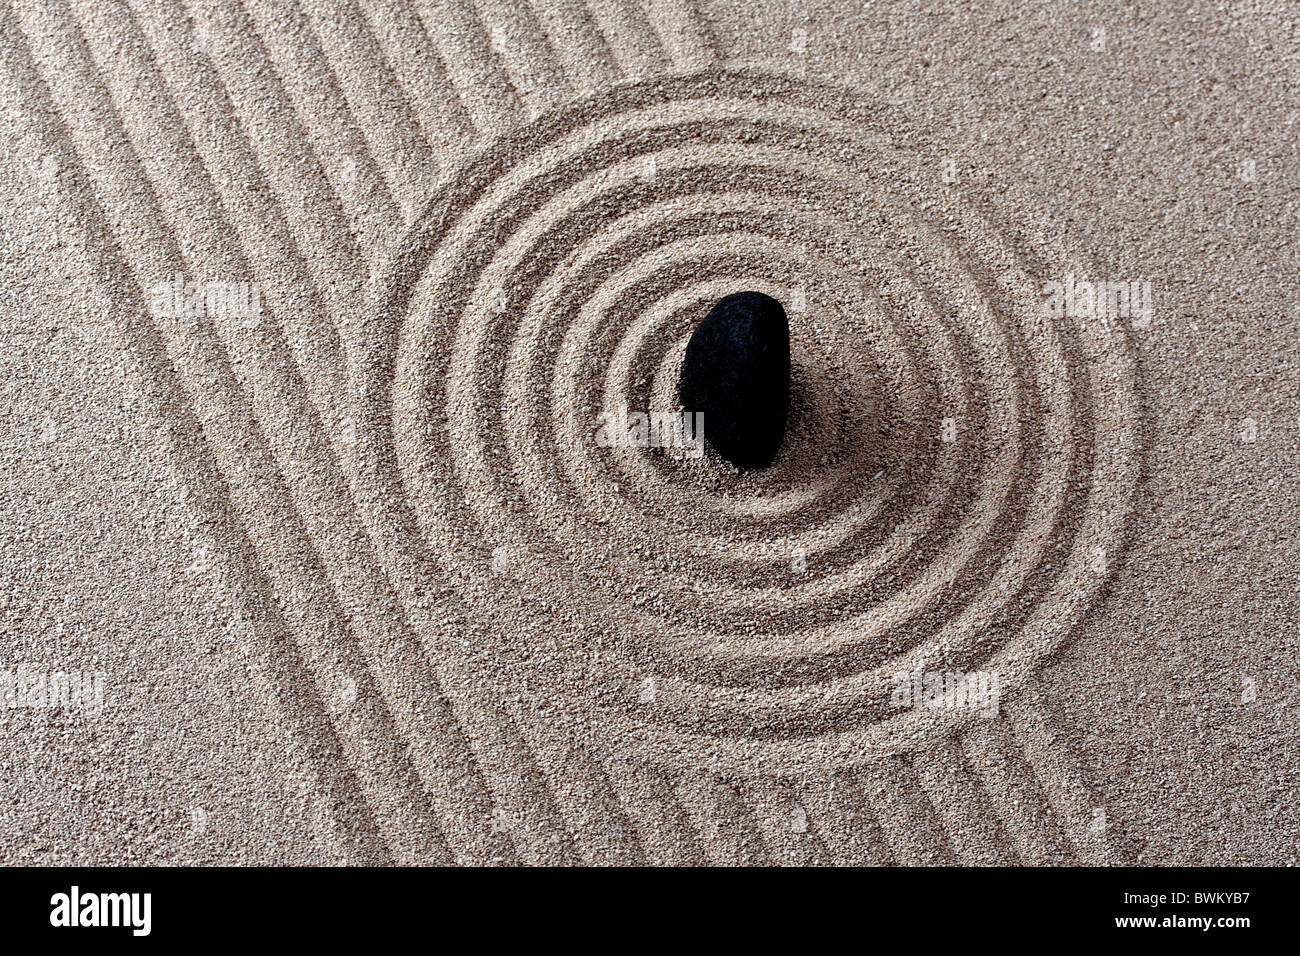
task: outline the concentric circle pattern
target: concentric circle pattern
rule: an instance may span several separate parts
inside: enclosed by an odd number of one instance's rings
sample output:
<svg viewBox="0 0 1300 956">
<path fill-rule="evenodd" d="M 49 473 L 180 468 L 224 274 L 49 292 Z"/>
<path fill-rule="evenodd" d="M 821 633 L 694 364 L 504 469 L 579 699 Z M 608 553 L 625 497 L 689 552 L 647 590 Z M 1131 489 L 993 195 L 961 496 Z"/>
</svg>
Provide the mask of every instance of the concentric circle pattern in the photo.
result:
<svg viewBox="0 0 1300 956">
<path fill-rule="evenodd" d="M 1132 368 L 1120 329 L 1044 316 L 1039 282 L 1087 266 L 1060 248 L 995 230 L 941 179 L 942 163 L 896 113 L 831 89 L 758 72 L 719 72 L 627 86 L 540 120 L 486 150 L 428 204 L 375 297 L 369 350 L 360 357 L 357 465 L 375 535 L 442 656 L 627 759 L 765 773 L 813 758 L 851 764 L 917 746 L 973 715 L 959 711 L 894 709 L 889 699 L 898 675 L 919 670 L 997 670 L 1007 694 L 1063 640 L 1092 600 L 1115 556 L 1134 487 L 1137 457 Z M 689 332 L 720 295 L 751 288 L 777 296 L 791 313 L 794 405 L 785 446 L 772 469 L 743 474 L 711 456 L 598 442 L 598 416 L 616 410 L 673 412 L 676 373 Z M 464 630 L 449 629 L 437 608 L 450 599 L 465 604 Z M 433 571 L 452 594 L 411 584 Z"/>
</svg>

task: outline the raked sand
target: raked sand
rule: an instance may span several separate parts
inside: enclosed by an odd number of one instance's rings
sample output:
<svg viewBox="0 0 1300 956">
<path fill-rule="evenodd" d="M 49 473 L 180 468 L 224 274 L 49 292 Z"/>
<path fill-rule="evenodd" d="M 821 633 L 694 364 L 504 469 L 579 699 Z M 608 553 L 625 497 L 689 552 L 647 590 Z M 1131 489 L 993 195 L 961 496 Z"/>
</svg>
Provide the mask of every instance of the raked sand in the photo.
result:
<svg viewBox="0 0 1300 956">
<path fill-rule="evenodd" d="M 1281 2 L 1133 11 L 1126 5 L 807 5 L 618 0 L 157 4 L 6 3 L 0 13 L 5 430 L 0 607 L 0 860 L 6 863 L 1289 863 L 1297 845 L 1298 480 L 1295 91 L 1300 36 Z M 710 454 L 596 439 L 601 412 L 675 413 L 674 380 L 690 330 L 717 297 L 744 288 L 774 294 L 790 312 L 794 371 L 788 441 L 771 469 L 741 474 Z"/>
</svg>

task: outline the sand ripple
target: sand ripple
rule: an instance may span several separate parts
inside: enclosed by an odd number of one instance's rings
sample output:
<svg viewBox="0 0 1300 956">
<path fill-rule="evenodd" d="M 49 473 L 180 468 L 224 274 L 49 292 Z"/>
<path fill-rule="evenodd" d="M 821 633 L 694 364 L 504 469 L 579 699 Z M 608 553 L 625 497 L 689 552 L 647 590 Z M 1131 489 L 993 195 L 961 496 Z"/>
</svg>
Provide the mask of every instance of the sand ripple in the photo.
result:
<svg viewBox="0 0 1300 956">
<path fill-rule="evenodd" d="M 662 765 L 718 766 L 744 772 L 828 761 L 849 764 L 916 745 L 970 717 L 960 712 L 891 710 L 888 697 L 897 673 L 919 669 L 997 669 L 1010 690 L 1059 645 L 1093 600 L 1116 559 L 1137 473 L 1133 367 L 1120 329 L 1042 316 L 1039 282 L 1087 266 L 1064 249 L 996 230 L 941 181 L 941 163 L 897 114 L 830 89 L 756 72 L 717 72 L 632 85 L 547 115 L 488 148 L 429 202 L 375 293 L 357 373 L 357 487 L 390 573 L 429 621 L 447 581 L 470 610 L 466 633 L 430 637 L 505 694 L 527 696 L 553 720 L 600 733 L 609 747 Z M 595 419 L 604 408 L 669 409 L 685 338 L 716 297 L 743 288 L 776 295 L 791 312 L 794 404 L 786 445 L 771 470 L 744 475 L 713 459 L 685 459 L 660 449 L 599 447 Z"/>
</svg>

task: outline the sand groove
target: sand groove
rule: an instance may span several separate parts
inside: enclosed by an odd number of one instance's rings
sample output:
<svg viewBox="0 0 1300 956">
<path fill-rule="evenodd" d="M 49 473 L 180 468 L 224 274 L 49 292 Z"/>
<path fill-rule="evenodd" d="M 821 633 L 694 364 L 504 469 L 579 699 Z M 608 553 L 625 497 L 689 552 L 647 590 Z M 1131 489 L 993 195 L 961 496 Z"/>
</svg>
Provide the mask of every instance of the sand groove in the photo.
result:
<svg viewBox="0 0 1300 956">
<path fill-rule="evenodd" d="M 249 656 L 262 664 L 299 749 L 320 769 L 315 796 L 325 804 L 332 844 L 350 860 L 377 863 L 391 859 L 383 827 L 377 826 L 365 787 L 359 787 L 319 695 L 296 696 L 292 689 L 306 685 L 301 662 L 292 651 L 293 633 L 273 599 L 258 556 L 252 554 L 230 500 L 231 490 L 206 446 L 204 423 L 197 420 L 193 394 L 183 391 L 158 330 L 148 320 L 142 292 L 93 192 L 69 190 L 67 227 L 81 233 L 96 269 L 90 287 L 92 296 L 104 290 L 103 314 L 121 319 L 117 329 L 143 380 L 139 398 L 171 437 L 177 472 L 183 488 L 190 488 L 196 501 L 212 509 L 213 537 L 229 553 L 239 580 L 229 595 L 238 620 L 255 639 L 249 642 Z M 13 100 L 27 107 L 16 115 L 25 117 L 75 115 L 76 98 L 57 105 L 39 72 L 27 38 L 7 5 L 0 7 L 5 27 L 0 48 L 5 58 L 4 71 Z M 113 168 L 103 161 L 85 164 L 78 150 L 94 151 L 72 135 L 97 130 L 94 123 L 70 125 L 56 118 L 50 126 L 31 125 L 31 154 L 54 157 L 61 169 L 76 170 L 75 181 L 105 189 L 103 181 L 93 181 L 88 172 Z M 80 95 L 97 92 L 99 82 L 91 75 L 79 88 Z M 52 77 L 78 79 L 75 58 L 72 69 L 54 71 Z M 61 50 L 84 52 L 76 40 Z M 114 189 L 107 188 L 104 194 L 113 201 Z"/>
<path fill-rule="evenodd" d="M 776 865 L 823 866 L 832 865 L 833 859 L 818 830 L 817 821 L 811 819 L 798 791 L 793 784 L 781 780 L 769 781 L 749 781 L 745 788 L 745 795 L 763 843 L 767 849 L 771 862 Z"/>
<path fill-rule="evenodd" d="M 908 756 L 894 756 L 871 765 L 861 771 L 863 790 L 875 810 L 879 826 L 889 845 L 895 862 L 906 866 L 951 865 L 957 861 L 943 825 L 924 791 Z"/>
<path fill-rule="evenodd" d="M 274 76 L 279 80 L 309 136 L 316 156 L 320 161 L 352 227 L 351 231 L 366 251 L 366 262 L 372 262 L 384 244 L 383 236 L 401 225 L 400 209 L 346 103 L 333 70 L 301 11 L 287 4 L 273 20 L 264 6 L 252 3 L 244 8 L 250 27 L 267 50 Z"/>
<path fill-rule="evenodd" d="M 437 177 L 437 161 L 420 128 L 413 106 L 396 80 L 374 34 L 365 29 L 358 30 L 354 26 L 367 23 L 360 10 L 350 0 L 313 0 L 303 6 L 313 30 L 330 61 L 348 64 L 348 68 L 336 71 L 346 100 L 367 138 L 371 153 L 378 160 L 391 192 L 402 206 L 403 218 L 409 220 L 411 212 L 423 198 L 426 184 Z"/>
<path fill-rule="evenodd" d="M 282 517 L 272 526 L 283 532 L 259 540 L 259 556 L 275 586 L 262 596 L 268 607 L 284 607 L 295 623 L 281 632 L 290 644 L 296 641 L 305 661 L 275 660 L 270 671 L 282 680 L 277 687 L 291 709 L 298 708 L 306 715 L 329 713 L 346 749 L 354 747 L 352 763 L 362 778 L 365 796 L 392 816 L 398 827 L 386 834 L 394 851 L 410 859 L 439 858 L 437 845 L 423 843 L 416 817 L 425 799 L 418 789 L 402 793 L 405 782 L 404 759 L 396 744 L 376 747 L 367 740 L 394 741 L 396 736 L 379 721 L 372 727 L 357 727 L 357 715 L 336 713 L 337 689 L 352 675 L 364 682 L 365 665 L 349 659 L 347 643 L 337 640 L 341 621 L 328 612 L 328 595 L 314 593 L 314 587 L 286 587 L 286 580 L 320 581 L 321 569 L 303 561 L 312 550 L 293 538 L 297 523 Z M 251 403 L 241 395 L 225 396 L 213 385 L 229 372 L 218 355 L 205 356 L 207 342 L 191 330 L 168 329 L 166 336 L 172 355 L 184 354 L 183 370 L 191 377 L 186 402 L 195 402 L 195 380 L 205 382 L 203 407 L 216 412 L 194 423 L 196 435 L 205 435 L 220 452 L 219 468 L 240 478 L 232 488 L 231 517 L 235 525 L 261 524 L 260 514 L 278 507 L 294 514 L 280 486 L 257 478 L 275 473 L 267 458 L 248 447 L 258 437 L 258 426 L 247 418 Z M 148 315 L 147 300 L 136 282 L 120 286 L 122 308 Z M 216 507 L 228 496 L 215 489 L 210 499 Z M 358 794 L 347 798 L 361 807 L 367 802 Z M 202 457 L 189 462 L 202 475 Z M 132 195 L 138 197 L 138 177 L 131 182 Z M 137 235 L 128 228 L 120 228 L 118 235 Z M 167 362 L 167 351 L 160 351 L 161 360 Z M 277 591 L 289 601 L 272 597 Z M 241 560 L 241 567 L 257 567 Z M 256 577 L 248 585 L 257 587 Z"/>
<path fill-rule="evenodd" d="M 228 93 L 251 146 L 259 152 L 258 161 L 267 178 L 267 183 L 284 201 L 285 219 L 317 277 L 327 276 L 329 281 L 317 283 L 330 314 L 338 316 L 361 289 L 366 277 L 364 262 L 337 194 L 333 190 L 296 112 L 276 77 L 265 49 L 258 40 L 241 8 L 236 10 L 232 19 L 215 25 L 211 20 L 201 21 L 197 27 L 207 39 L 204 45 Z M 201 15 L 211 16 L 211 8 L 203 8 Z M 313 160 L 304 164 L 303 157 Z"/>
<path fill-rule="evenodd" d="M 698 773 L 683 775 L 679 782 L 676 794 L 687 814 L 704 850 L 706 862 L 716 866 L 771 865 L 772 861 L 760 837 L 761 828 L 745 801 L 738 783 Z"/>
<path fill-rule="evenodd" d="M 1033 684 L 1027 687 L 1010 709 L 1010 720 L 1014 736 L 1032 767 L 1048 803 L 1061 821 L 1079 863 L 1086 865 L 1104 865 L 1114 862 L 1114 853 L 1108 836 L 1104 809 L 1089 790 L 1068 750 L 1051 726 L 1049 712 Z"/>
<path fill-rule="evenodd" d="M 417 0 L 416 6 L 426 33 L 437 47 L 452 85 L 481 135 L 490 135 L 493 131 L 508 127 L 518 107 L 517 96 L 500 67 L 496 54 L 492 51 L 490 35 L 483 28 L 469 0 Z"/>
<path fill-rule="evenodd" d="M 711 43 L 701 26 L 693 8 L 693 0 L 644 0 L 653 27 L 676 70 L 686 72 L 703 68 L 715 61 L 716 56 Z"/>
<path fill-rule="evenodd" d="M 1073 862 L 1071 849 L 1059 822 L 1037 784 L 1031 768 L 1015 745 L 1006 723 L 1000 720 L 981 723 L 973 726 L 963 739 L 966 758 L 995 810 L 1021 861 L 1029 865 L 1058 865 Z"/>
<path fill-rule="evenodd" d="M 206 62 L 199 69 L 179 33 L 184 25 L 159 8 L 155 16 L 129 16 L 125 8 L 84 5 L 82 15 L 101 25 L 84 33 L 117 107 L 117 113 L 152 181 L 159 183 L 158 196 L 172 205 L 167 220 L 206 267 L 198 273 L 216 276 L 246 276 L 259 282 L 266 307 L 282 325 L 270 334 L 283 337 L 306 385 L 305 396 L 331 425 L 339 423 L 334 399 L 346 380 L 337 330 L 331 322 L 320 323 L 320 315 L 331 315 L 321 290 L 327 279 L 315 273 L 288 228 L 281 202 L 265 202 L 258 197 L 270 191 L 245 131 L 240 127 L 223 84 Z M 179 107 L 178 97 L 203 107 L 217 121 L 200 121 Z M 279 362 L 280 355 L 254 356 L 256 364 Z M 240 331 L 252 337 L 264 330 L 244 327 Z M 168 280 L 170 273 L 152 274 L 154 282 Z"/>
<path fill-rule="evenodd" d="M 599 30 L 611 47 L 622 78 L 640 78 L 663 72 L 669 66 L 669 60 L 653 30 L 644 4 L 635 0 L 613 0 L 607 3 L 587 4 Z"/>
<path fill-rule="evenodd" d="M 186 356 L 180 370 L 191 377 L 192 401 L 203 395 L 202 407 L 216 414 L 205 422 L 205 431 L 223 450 L 220 467 L 235 479 L 236 511 L 246 526 L 263 530 L 255 545 L 277 585 L 280 601 L 292 609 L 304 655 L 316 666 L 316 693 L 326 700 L 336 700 L 340 689 L 355 679 L 359 695 L 367 691 L 370 672 L 380 682 L 406 728 L 400 733 L 379 726 L 360 732 L 354 721 L 373 712 L 369 707 L 339 714 L 340 730 L 359 750 L 349 762 L 375 783 L 376 806 L 392 819 L 395 845 L 403 848 L 428 831 L 426 801 L 454 791 L 449 780 L 459 780 L 454 790 L 473 795 L 474 770 L 464 765 L 467 753 L 435 692 L 436 680 L 421 680 L 424 693 L 418 702 L 392 684 L 422 673 L 424 664 L 405 655 L 400 621 L 391 622 L 390 600 L 374 587 L 382 585 L 353 544 L 364 537 L 348 528 L 348 508 L 329 518 L 331 504 L 346 501 L 347 493 L 338 476 L 310 465 L 331 458 L 303 442 L 320 442 L 322 433 L 309 406 L 302 407 L 306 390 L 284 365 L 284 346 L 248 349 L 251 332 L 232 320 L 220 330 L 227 343 L 244 343 L 241 367 L 254 368 L 269 360 L 264 382 L 255 378 L 253 396 L 243 397 L 217 342 L 207 367 L 196 364 L 212 331 L 207 326 L 176 328 L 169 333 L 173 354 Z M 452 817 L 443 819 L 458 844 L 457 855 L 478 853 L 473 847 L 501 842 L 505 837 L 487 834 L 490 803 L 475 808 L 458 795 Z M 349 651 L 350 641 L 340 641 L 344 607 L 366 610 L 356 623 L 365 645 L 366 660 L 326 667 L 321 661 Z M 287 399 L 298 430 L 290 435 L 269 427 L 274 448 L 249 461 L 247 456 L 259 448 L 261 430 L 252 413 L 273 421 Z M 407 771 L 384 763 L 384 754 L 410 749 L 426 779 L 427 792 L 401 793 Z M 179 260 L 141 269 L 145 274 L 168 275 L 187 264 Z M 407 859 L 437 859 L 439 854 L 424 845 L 401 855 Z M 135 203 L 115 203 L 114 212 L 135 215 Z M 338 606 L 326 583 L 330 575 L 342 592 Z M 319 560 L 331 555 L 324 567 L 304 564 L 304 555 Z M 288 487 L 281 485 L 276 460 L 287 469 Z M 173 227 L 183 235 L 190 222 L 172 218 Z M 454 815 L 467 810 L 473 815 L 462 824 Z M 137 296 L 137 308 L 147 316 L 148 306 Z M 502 851 L 488 849 L 485 858 L 500 858 Z M 224 401 L 217 385 L 232 390 Z M 201 249 L 206 239 L 186 244 Z M 141 181 L 139 174 L 127 178 L 133 184 Z"/>
<path fill-rule="evenodd" d="M 706 857 L 700 835 L 678 793 L 679 774 L 611 759 L 606 762 L 606 775 L 628 817 L 639 835 L 643 862 L 648 865 L 680 866 L 704 864 Z"/>
<path fill-rule="evenodd" d="M 535 116 L 544 109 L 558 105 L 573 95 L 572 83 L 555 53 L 538 17 L 530 5 L 502 0 L 479 0 L 478 4 L 492 48 L 501 58 L 512 85 L 528 103 L 530 116 Z"/>
<path fill-rule="evenodd" d="M 810 825 L 815 827 L 833 863 L 840 866 L 880 866 L 895 863 L 894 857 L 861 777 L 856 772 L 838 771 L 818 782 L 803 787 L 800 799 L 808 814 Z"/>
<path fill-rule="evenodd" d="M 917 753 L 914 758 L 919 782 L 942 821 L 942 827 L 953 846 L 956 861 L 963 865 L 1009 865 L 1017 862 L 1004 829 L 1000 825 L 994 808 L 978 784 L 961 749 L 951 741 L 944 741 L 928 750 Z"/>
<path fill-rule="evenodd" d="M 445 67 L 435 52 L 413 6 L 399 0 L 361 0 L 361 8 L 365 13 L 369 29 L 390 63 L 411 107 L 416 112 L 425 140 L 431 144 L 445 141 L 456 144 L 458 150 L 469 145 L 474 138 L 475 132 L 464 104 L 452 89 Z"/>
<path fill-rule="evenodd" d="M 548 2 L 534 4 L 532 8 L 543 27 L 551 47 L 570 79 L 576 92 L 582 94 L 589 93 L 618 79 L 619 75 L 611 50 L 611 43 L 595 26 L 585 7 L 584 0 L 548 0 Z"/>
</svg>

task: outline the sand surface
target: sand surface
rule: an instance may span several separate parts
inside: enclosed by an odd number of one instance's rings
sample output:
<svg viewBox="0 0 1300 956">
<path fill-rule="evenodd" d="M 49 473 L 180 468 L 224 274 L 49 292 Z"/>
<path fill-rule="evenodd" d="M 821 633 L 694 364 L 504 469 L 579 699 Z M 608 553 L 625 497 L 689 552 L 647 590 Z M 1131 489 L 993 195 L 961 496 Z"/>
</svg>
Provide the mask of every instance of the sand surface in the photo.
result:
<svg viewBox="0 0 1300 956">
<path fill-rule="evenodd" d="M 0 5 L 0 320 L 5 394 L 0 511 L 0 861 L 7 863 L 1296 863 L 1300 523 L 1296 143 L 1300 24 L 1286 4 L 790 4 L 724 0 L 341 0 L 183 4 L 51 0 Z M 712 455 L 596 441 L 598 415 L 613 410 L 674 413 L 674 380 L 689 331 L 717 297 L 745 288 L 776 295 L 792 317 L 793 405 L 786 446 L 771 469 L 741 474 Z M 912 697 L 913 677 L 968 678 L 980 700 Z M 1102 315 L 1080 282 L 1114 293 Z"/>
</svg>

